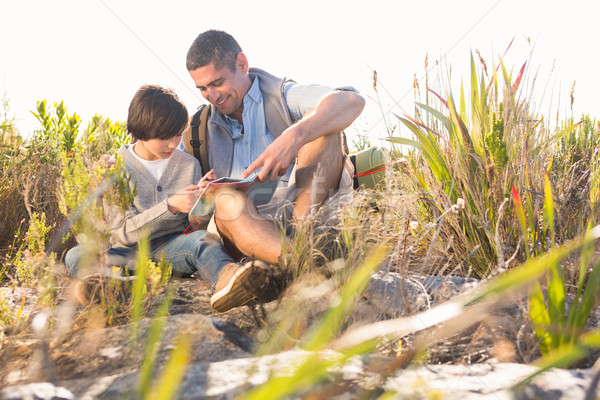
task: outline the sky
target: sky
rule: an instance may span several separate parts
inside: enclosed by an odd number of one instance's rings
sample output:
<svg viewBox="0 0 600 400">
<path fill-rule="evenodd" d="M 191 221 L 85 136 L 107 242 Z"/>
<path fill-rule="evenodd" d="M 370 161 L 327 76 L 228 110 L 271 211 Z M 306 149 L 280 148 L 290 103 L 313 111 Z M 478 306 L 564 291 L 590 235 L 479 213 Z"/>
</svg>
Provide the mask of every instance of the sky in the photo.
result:
<svg viewBox="0 0 600 400">
<path fill-rule="evenodd" d="M 276 75 L 289 77 L 300 83 L 317 83 L 331 86 L 352 85 L 368 99 L 365 110 L 349 130 L 351 135 L 362 135 L 376 140 L 386 135 L 386 126 L 396 125 L 396 114 L 414 115 L 413 83 L 416 78 L 424 88 L 426 57 L 428 62 L 427 75 L 430 81 L 440 74 L 455 93 L 459 93 L 461 81 L 469 82 L 469 57 L 479 51 L 490 70 L 503 54 L 504 65 L 515 74 L 527 62 L 524 85 L 532 95 L 532 105 L 536 111 L 551 118 L 589 115 L 596 119 L 600 111 L 597 40 L 600 36 L 597 1 L 452 0 L 397 1 L 389 0 L 309 0 L 290 2 L 260 0 L 216 2 L 174 0 L 170 1 L 62 0 L 0 0 L 0 89 L 9 102 L 9 116 L 14 117 L 18 128 L 25 135 L 40 127 L 30 111 L 35 109 L 37 101 L 45 99 L 51 104 L 64 101 L 69 114 L 76 113 L 82 117 L 82 128 L 94 114 L 125 122 L 130 99 L 141 84 L 152 83 L 173 88 L 191 111 L 204 102 L 185 68 L 185 57 L 190 44 L 199 33 L 209 29 L 226 30 L 237 39 L 252 66 L 263 68 Z M 373 90 L 372 78 L 375 69 L 378 77 L 378 91 Z M 570 94 L 574 84 L 574 104 L 570 107 Z M 407 129 L 395 133 L 408 136 Z"/>
</svg>

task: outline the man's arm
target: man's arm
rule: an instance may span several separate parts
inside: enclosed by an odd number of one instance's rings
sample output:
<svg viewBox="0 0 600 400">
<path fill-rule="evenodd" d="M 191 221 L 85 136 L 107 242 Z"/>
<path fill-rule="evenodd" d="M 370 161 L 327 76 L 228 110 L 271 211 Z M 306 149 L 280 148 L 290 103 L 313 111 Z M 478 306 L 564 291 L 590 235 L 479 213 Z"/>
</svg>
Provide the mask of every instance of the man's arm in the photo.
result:
<svg viewBox="0 0 600 400">
<path fill-rule="evenodd" d="M 365 103 L 364 99 L 358 92 L 346 90 L 334 90 L 324 95 L 314 108 L 308 112 L 298 121 L 283 132 L 243 173 L 241 177 L 247 177 L 262 166 L 259 179 L 263 181 L 267 179 L 274 180 L 279 175 L 283 175 L 295 160 L 302 146 L 326 135 L 336 134 L 350 126 L 363 110 Z"/>
</svg>

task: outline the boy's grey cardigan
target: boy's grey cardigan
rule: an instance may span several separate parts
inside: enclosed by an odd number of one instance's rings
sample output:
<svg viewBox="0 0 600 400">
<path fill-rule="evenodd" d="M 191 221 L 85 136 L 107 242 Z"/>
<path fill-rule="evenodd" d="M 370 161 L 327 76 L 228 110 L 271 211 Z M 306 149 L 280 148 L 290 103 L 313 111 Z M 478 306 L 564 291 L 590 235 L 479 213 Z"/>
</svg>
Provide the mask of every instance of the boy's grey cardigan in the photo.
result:
<svg viewBox="0 0 600 400">
<path fill-rule="evenodd" d="M 107 210 L 112 247 L 127 247 L 137 244 L 144 230 L 149 234 L 151 240 L 172 233 L 183 233 L 188 224 L 188 214 L 182 213 L 173 215 L 167 208 L 167 199 L 179 191 L 190 185 L 197 184 L 202 177 L 199 163 L 193 156 L 176 149 L 171 156 L 164 172 L 158 182 L 147 170 L 128 150 L 129 145 L 121 148 L 118 153 L 123 157 L 126 170 L 131 174 L 131 186 L 138 189 L 132 205 L 129 209 L 124 211 L 113 207 Z"/>
</svg>

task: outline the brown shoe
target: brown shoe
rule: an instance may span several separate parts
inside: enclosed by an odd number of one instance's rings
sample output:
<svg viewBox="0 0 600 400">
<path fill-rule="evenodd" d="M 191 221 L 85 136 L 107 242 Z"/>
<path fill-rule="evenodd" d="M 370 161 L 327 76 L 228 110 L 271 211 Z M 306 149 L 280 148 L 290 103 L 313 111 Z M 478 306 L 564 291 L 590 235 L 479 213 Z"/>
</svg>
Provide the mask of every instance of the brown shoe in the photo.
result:
<svg viewBox="0 0 600 400">
<path fill-rule="evenodd" d="M 126 277 L 118 276 L 111 276 L 100 273 L 94 273 L 84 277 L 75 285 L 75 296 L 78 302 L 83 305 L 92 304 L 100 304 L 104 301 L 113 302 L 118 302 L 123 305 L 128 303 L 131 296 L 131 281 L 135 279 L 135 276 Z"/>
<path fill-rule="evenodd" d="M 228 263 L 220 272 L 210 303 L 213 308 L 220 312 L 224 312 L 236 307 L 244 305 L 257 297 L 266 282 L 269 271 L 268 265 L 261 261 L 255 260 L 243 264 L 235 263 Z"/>
</svg>

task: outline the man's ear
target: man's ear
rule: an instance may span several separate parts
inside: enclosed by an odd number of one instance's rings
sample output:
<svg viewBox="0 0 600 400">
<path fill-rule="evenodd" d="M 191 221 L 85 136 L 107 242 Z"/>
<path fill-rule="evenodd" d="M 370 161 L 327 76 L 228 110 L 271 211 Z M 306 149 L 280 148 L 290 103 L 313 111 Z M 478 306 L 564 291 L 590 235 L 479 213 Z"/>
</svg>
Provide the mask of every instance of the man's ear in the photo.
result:
<svg viewBox="0 0 600 400">
<path fill-rule="evenodd" d="M 247 73 L 249 68 L 248 60 L 243 52 L 239 52 L 236 58 L 236 64 L 237 68 L 241 70 L 242 72 Z"/>
</svg>

